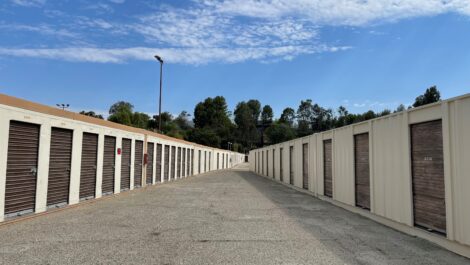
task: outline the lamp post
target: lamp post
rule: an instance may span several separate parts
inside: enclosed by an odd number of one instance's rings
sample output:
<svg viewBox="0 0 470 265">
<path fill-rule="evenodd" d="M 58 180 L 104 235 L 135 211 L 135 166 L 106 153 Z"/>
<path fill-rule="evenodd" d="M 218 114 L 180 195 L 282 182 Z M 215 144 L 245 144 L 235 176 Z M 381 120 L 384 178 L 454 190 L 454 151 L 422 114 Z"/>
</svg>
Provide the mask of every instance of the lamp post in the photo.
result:
<svg viewBox="0 0 470 265">
<path fill-rule="evenodd" d="M 57 104 L 55 105 L 63 110 L 66 110 L 64 109 L 69 108 L 70 105 L 68 104 Z"/>
<path fill-rule="evenodd" d="M 159 102 L 159 127 L 158 129 L 161 134 L 162 132 L 162 119 L 161 114 L 162 96 L 162 84 L 163 64 L 163 60 L 160 56 L 156 55 L 154 56 L 160 63 L 160 85 Z"/>
</svg>

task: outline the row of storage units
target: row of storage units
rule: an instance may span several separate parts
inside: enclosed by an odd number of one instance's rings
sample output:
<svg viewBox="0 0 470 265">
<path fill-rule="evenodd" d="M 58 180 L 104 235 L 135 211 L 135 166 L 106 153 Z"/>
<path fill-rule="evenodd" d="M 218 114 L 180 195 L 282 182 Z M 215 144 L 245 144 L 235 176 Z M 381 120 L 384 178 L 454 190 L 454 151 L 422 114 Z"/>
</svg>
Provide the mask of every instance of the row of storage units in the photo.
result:
<svg viewBox="0 0 470 265">
<path fill-rule="evenodd" d="M 0 220 L 71 204 L 86 200 L 135 189 L 141 187 L 183 178 L 219 169 L 227 169 L 243 161 L 245 155 L 207 147 L 143 130 L 129 127 L 60 110 L 14 98 L 0 94 Z"/>
<path fill-rule="evenodd" d="M 424 237 L 460 254 L 470 256 L 470 95 L 465 95 L 460 97 L 356 124 L 251 151 L 249 157 L 251 170 L 263 176 L 309 191 L 314 195 L 350 210 L 357 212 L 407 233 Z"/>
</svg>

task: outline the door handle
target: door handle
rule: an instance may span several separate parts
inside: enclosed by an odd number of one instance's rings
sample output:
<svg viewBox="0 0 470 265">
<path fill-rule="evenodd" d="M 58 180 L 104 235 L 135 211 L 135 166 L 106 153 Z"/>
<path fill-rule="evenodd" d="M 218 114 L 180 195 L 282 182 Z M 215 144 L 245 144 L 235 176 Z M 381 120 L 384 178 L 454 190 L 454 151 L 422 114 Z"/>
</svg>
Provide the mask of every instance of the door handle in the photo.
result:
<svg viewBox="0 0 470 265">
<path fill-rule="evenodd" d="M 30 174 L 31 172 L 33 176 L 36 176 L 37 174 L 37 167 L 32 167 L 30 170 Z"/>
</svg>

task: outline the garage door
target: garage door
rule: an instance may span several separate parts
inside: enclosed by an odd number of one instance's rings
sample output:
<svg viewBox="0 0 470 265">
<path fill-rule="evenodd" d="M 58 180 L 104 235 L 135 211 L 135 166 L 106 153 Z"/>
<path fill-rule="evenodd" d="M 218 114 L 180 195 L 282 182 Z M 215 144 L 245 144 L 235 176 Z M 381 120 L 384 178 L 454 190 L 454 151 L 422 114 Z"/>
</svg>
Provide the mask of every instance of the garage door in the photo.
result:
<svg viewBox="0 0 470 265">
<path fill-rule="evenodd" d="M 172 179 L 174 180 L 176 176 L 176 166 L 175 168 L 176 162 L 176 147 L 172 146 L 171 151 L 171 162 L 172 160 L 171 165 Z"/>
<path fill-rule="evenodd" d="M 202 173 L 201 172 L 201 150 L 199 150 L 198 153 L 198 174 Z"/>
<path fill-rule="evenodd" d="M 95 198 L 96 188 L 97 162 L 98 146 L 98 134 L 85 133 L 84 132 L 82 142 L 81 170 L 80 177 L 80 199 Z"/>
<path fill-rule="evenodd" d="M 39 147 L 40 125 L 11 121 L 10 124 L 8 147 L 6 181 L 5 194 L 5 214 L 28 212 L 34 212 L 35 204 Z"/>
<path fill-rule="evenodd" d="M 106 136 L 105 137 L 104 149 L 103 168 L 102 191 L 103 195 L 115 192 L 114 191 L 114 187 L 115 165 L 116 142 L 116 137 Z"/>
<path fill-rule="evenodd" d="M 177 166 L 177 174 L 176 178 L 181 178 L 181 169 L 182 155 L 182 151 L 181 147 L 178 147 L 178 151 Z"/>
<path fill-rule="evenodd" d="M 69 199 L 70 184 L 71 166 L 73 131 L 59 128 L 52 128 L 51 135 L 49 169 L 48 183 L 47 200 L 47 206 L 62 204 L 67 204 Z"/>
<path fill-rule="evenodd" d="M 354 147 L 355 155 L 355 190 L 356 206 L 366 209 L 370 209 L 370 183 L 369 150 L 369 133 L 357 135 L 354 136 L 355 145 Z"/>
<path fill-rule="evenodd" d="M 156 181 L 157 183 L 161 182 L 161 178 L 162 162 L 162 146 L 161 144 L 157 144 L 156 163 Z"/>
<path fill-rule="evenodd" d="M 273 149 L 272 154 L 272 161 L 273 179 L 275 179 L 275 174 L 276 176 L 275 171 L 275 149 Z"/>
<path fill-rule="evenodd" d="M 182 151 L 182 175 L 183 177 L 186 176 L 186 148 L 183 148 Z"/>
<path fill-rule="evenodd" d="M 186 163 L 187 172 L 187 176 L 190 176 L 190 158 L 191 160 L 190 153 L 190 149 L 186 149 L 187 158 Z"/>
<path fill-rule="evenodd" d="M 264 160 L 264 151 L 261 151 L 261 175 L 265 175 L 264 172 L 265 172 L 264 169 L 265 171 L 264 163 L 265 165 Z"/>
<path fill-rule="evenodd" d="M 204 151 L 204 172 L 207 172 L 207 151 Z"/>
<path fill-rule="evenodd" d="M 308 170 L 309 166 L 308 153 L 308 144 L 304 143 L 302 147 L 302 167 L 303 185 L 303 189 L 309 190 L 308 189 L 308 177 L 309 173 Z"/>
<path fill-rule="evenodd" d="M 131 167 L 131 152 L 132 152 L 131 148 L 132 140 L 130 139 L 122 139 L 122 144 L 121 165 L 121 190 L 125 190 L 130 189 Z"/>
<path fill-rule="evenodd" d="M 136 140 L 135 143 L 135 150 L 134 169 L 134 187 L 140 187 L 142 186 L 142 182 L 143 154 L 143 141 L 140 141 Z"/>
<path fill-rule="evenodd" d="M 283 168 L 283 148 L 280 148 L 280 181 L 283 182 L 284 173 Z"/>
<path fill-rule="evenodd" d="M 289 153 L 289 183 L 292 185 L 294 185 L 294 169 L 293 165 L 294 147 L 292 146 L 290 146 Z"/>
<path fill-rule="evenodd" d="M 210 172 L 211 168 L 211 156 L 212 152 L 209 152 L 208 167 Z"/>
<path fill-rule="evenodd" d="M 442 128 L 442 120 L 411 125 L 412 171 L 413 192 L 414 212 L 414 225 L 445 234 L 446 232 L 446 213 L 445 196 L 444 173 L 443 149 Z"/>
<path fill-rule="evenodd" d="M 169 180 L 169 176 L 170 160 L 170 147 L 167 145 L 165 145 L 164 158 L 164 181 L 168 181 Z"/>
<path fill-rule="evenodd" d="M 332 197 L 333 193 L 332 169 L 332 140 L 325 140 L 324 143 L 324 195 L 328 197 Z"/>
<path fill-rule="evenodd" d="M 194 175 L 194 149 L 192 149 L 191 152 L 191 175 Z"/>
<path fill-rule="evenodd" d="M 153 182 L 153 170 L 154 166 L 153 162 L 154 154 L 154 143 L 148 143 L 147 150 L 147 157 L 146 176 L 146 184 L 147 184 L 151 185 Z"/>
</svg>

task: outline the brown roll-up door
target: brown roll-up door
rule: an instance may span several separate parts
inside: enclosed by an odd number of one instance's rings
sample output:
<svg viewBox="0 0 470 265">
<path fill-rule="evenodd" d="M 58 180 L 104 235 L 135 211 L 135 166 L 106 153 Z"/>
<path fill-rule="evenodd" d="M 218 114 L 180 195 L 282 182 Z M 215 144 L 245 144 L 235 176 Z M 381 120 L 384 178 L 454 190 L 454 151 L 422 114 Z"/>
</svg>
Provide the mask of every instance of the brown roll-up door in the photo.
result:
<svg viewBox="0 0 470 265">
<path fill-rule="evenodd" d="M 71 166 L 73 131 L 59 128 L 52 128 L 51 135 L 49 169 L 48 181 L 47 200 L 47 206 L 68 203 L 69 199 L 70 184 Z"/>
<path fill-rule="evenodd" d="M 165 144 L 164 161 L 164 181 L 168 181 L 169 180 L 169 176 L 170 160 L 170 146 L 166 145 Z"/>
<path fill-rule="evenodd" d="M 190 153 L 190 149 L 186 149 L 187 159 L 186 164 L 187 172 L 187 176 L 190 176 L 190 158 L 191 160 Z"/>
<path fill-rule="evenodd" d="M 446 235 L 446 214 L 445 195 L 444 172 L 442 125 L 442 121 L 438 120 L 419 124 L 411 125 L 411 139 L 412 171 L 414 214 L 414 222 L 416 226 L 441 233 Z"/>
<path fill-rule="evenodd" d="M 269 150 L 266 150 L 266 176 L 269 176 Z"/>
<path fill-rule="evenodd" d="M 154 166 L 153 162 L 154 152 L 154 143 L 148 143 L 147 148 L 147 159 L 146 172 L 146 184 L 150 184 L 151 185 L 153 181 L 153 170 Z"/>
<path fill-rule="evenodd" d="M 97 164 L 98 146 L 98 135 L 90 133 L 83 133 L 82 146 L 81 166 L 80 181 L 80 199 L 92 198 L 95 197 L 96 189 Z"/>
<path fill-rule="evenodd" d="M 303 189 L 309 190 L 308 189 L 308 177 L 309 173 L 308 171 L 309 167 L 308 152 L 308 145 L 309 144 L 305 143 L 302 148 L 302 165 L 303 183 Z"/>
<path fill-rule="evenodd" d="M 34 124 L 12 121 L 10 123 L 8 146 L 5 194 L 5 214 L 28 212 L 34 211 L 35 205 L 37 177 L 38 159 L 40 131 L 40 126 Z"/>
<path fill-rule="evenodd" d="M 186 176 L 186 148 L 183 148 L 182 151 L 182 175 L 183 177 Z"/>
<path fill-rule="evenodd" d="M 204 151 L 204 172 L 207 172 L 207 151 Z"/>
<path fill-rule="evenodd" d="M 211 154 L 213 153 L 209 152 L 208 167 L 210 172 L 211 168 Z"/>
<path fill-rule="evenodd" d="M 280 181 L 283 182 L 284 173 L 283 168 L 283 148 L 280 148 L 280 158 L 279 156 L 280 160 Z"/>
<path fill-rule="evenodd" d="M 156 181 L 157 183 L 161 182 L 161 178 L 162 162 L 162 146 L 161 144 L 157 144 L 156 162 Z"/>
<path fill-rule="evenodd" d="M 198 174 L 202 173 L 201 172 L 201 150 L 198 150 Z"/>
<path fill-rule="evenodd" d="M 272 162 L 273 174 L 272 178 L 275 179 L 275 174 L 276 176 L 275 171 L 275 149 L 273 149 L 272 154 Z"/>
<path fill-rule="evenodd" d="M 143 154 L 143 141 L 136 140 L 135 143 L 135 149 L 134 168 L 134 187 L 140 187 L 142 186 L 142 182 Z"/>
<path fill-rule="evenodd" d="M 354 138 L 355 144 L 354 148 L 355 154 L 355 190 L 356 206 L 360 207 L 364 209 L 370 209 L 370 178 L 369 155 L 369 136 L 368 132 L 363 134 L 355 135 Z"/>
<path fill-rule="evenodd" d="M 289 183 L 292 185 L 294 185 L 294 169 L 293 165 L 294 147 L 292 146 L 290 146 L 289 151 Z"/>
<path fill-rule="evenodd" d="M 174 146 L 172 146 L 171 151 L 171 162 L 172 160 L 171 165 L 172 179 L 174 180 L 176 176 L 176 166 L 175 168 L 176 162 L 176 147 Z"/>
<path fill-rule="evenodd" d="M 219 159 L 220 153 L 217 153 L 217 169 L 218 171 L 220 166 L 219 165 Z"/>
<path fill-rule="evenodd" d="M 264 151 L 261 151 L 261 174 L 264 175 Z"/>
<path fill-rule="evenodd" d="M 181 178 L 181 169 L 182 155 L 182 151 L 181 147 L 178 147 L 178 151 L 177 166 L 177 174 L 176 178 Z"/>
<path fill-rule="evenodd" d="M 324 195 L 328 197 L 332 197 L 333 193 L 333 189 L 332 170 L 332 140 L 325 140 L 324 143 Z"/>
<path fill-rule="evenodd" d="M 131 168 L 132 140 L 130 139 L 122 139 L 122 144 L 121 165 L 121 182 L 120 186 L 121 190 L 125 190 L 130 189 L 131 177 Z"/>
<path fill-rule="evenodd" d="M 109 136 L 105 136 L 104 145 L 103 171 L 102 184 L 102 193 L 105 194 L 113 193 L 114 191 L 115 164 L 116 144 L 116 138 Z"/>
<path fill-rule="evenodd" d="M 194 149 L 192 149 L 191 152 L 191 175 L 194 175 Z"/>
</svg>

